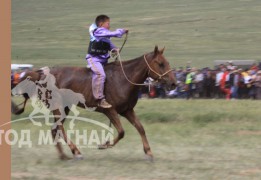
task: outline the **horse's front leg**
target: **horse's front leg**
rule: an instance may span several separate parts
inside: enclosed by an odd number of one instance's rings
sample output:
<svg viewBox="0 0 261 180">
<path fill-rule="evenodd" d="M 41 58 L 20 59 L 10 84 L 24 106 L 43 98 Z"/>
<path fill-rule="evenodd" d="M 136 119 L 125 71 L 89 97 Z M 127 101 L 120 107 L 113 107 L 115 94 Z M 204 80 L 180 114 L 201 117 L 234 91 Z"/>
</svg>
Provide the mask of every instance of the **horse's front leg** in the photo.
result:
<svg viewBox="0 0 261 180">
<path fill-rule="evenodd" d="M 122 139 L 124 136 L 124 130 L 121 124 L 118 114 L 115 109 L 109 108 L 111 109 L 105 109 L 103 113 L 108 117 L 118 132 L 118 136 L 112 141 L 114 142 L 110 142 L 108 141 L 104 143 L 105 144 L 99 146 L 99 149 L 105 149 L 109 147 L 111 147 L 117 144 L 121 138 Z"/>
<path fill-rule="evenodd" d="M 136 128 L 140 135 L 142 139 L 144 150 L 145 154 L 148 156 L 149 160 L 153 160 L 153 155 L 151 151 L 151 149 L 149 145 L 149 143 L 146 136 L 145 131 L 142 125 L 136 115 L 133 109 L 131 110 L 129 110 L 122 114 L 121 115 L 127 118 L 128 121 Z"/>
</svg>

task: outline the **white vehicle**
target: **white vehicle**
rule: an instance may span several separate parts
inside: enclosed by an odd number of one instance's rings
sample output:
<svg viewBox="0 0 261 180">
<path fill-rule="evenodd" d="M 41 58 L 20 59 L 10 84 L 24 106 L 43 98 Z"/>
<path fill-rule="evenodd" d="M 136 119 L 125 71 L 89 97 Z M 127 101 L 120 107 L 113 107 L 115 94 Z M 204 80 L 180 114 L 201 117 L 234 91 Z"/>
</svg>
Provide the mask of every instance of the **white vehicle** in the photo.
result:
<svg viewBox="0 0 261 180">
<path fill-rule="evenodd" d="M 23 70 L 21 71 L 25 70 L 29 70 L 27 69 L 31 70 L 33 67 L 33 65 L 31 64 L 11 64 L 11 69 L 12 71 L 19 70 Z"/>
</svg>

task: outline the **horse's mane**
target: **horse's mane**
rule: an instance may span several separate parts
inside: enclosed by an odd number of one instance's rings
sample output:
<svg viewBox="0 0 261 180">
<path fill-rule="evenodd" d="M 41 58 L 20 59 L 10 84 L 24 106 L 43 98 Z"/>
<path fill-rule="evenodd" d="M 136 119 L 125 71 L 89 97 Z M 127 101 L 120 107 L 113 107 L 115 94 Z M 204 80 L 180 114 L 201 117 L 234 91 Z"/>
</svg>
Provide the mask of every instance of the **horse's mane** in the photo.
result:
<svg viewBox="0 0 261 180">
<path fill-rule="evenodd" d="M 137 58 L 129 60 L 123 60 L 121 61 L 123 65 L 127 65 L 137 61 L 138 60 L 140 60 L 140 57 Z M 120 61 L 119 60 L 117 61 L 109 62 L 109 63 L 105 65 L 105 67 L 116 66 L 120 66 Z"/>
<path fill-rule="evenodd" d="M 62 68 L 69 69 L 67 70 L 72 69 L 77 69 L 77 70 L 86 72 L 87 69 L 87 73 L 92 71 L 90 70 L 92 69 L 80 66 L 51 66 L 53 67 L 49 67 L 51 73 Z M 138 61 L 142 61 L 143 59 L 143 55 L 141 56 L 133 59 L 127 60 L 123 60 L 121 61 L 123 66 L 128 66 L 130 64 L 134 63 Z M 105 72 L 107 70 L 112 69 L 113 66 L 115 66 L 119 67 L 120 65 L 120 61 L 118 60 L 119 61 L 114 61 L 107 63 L 104 67 Z M 39 69 L 34 71 L 36 72 L 40 75 L 44 74 L 43 73 L 42 69 Z M 153 52 L 149 53 L 148 54 L 148 55 L 152 53 Z"/>
</svg>

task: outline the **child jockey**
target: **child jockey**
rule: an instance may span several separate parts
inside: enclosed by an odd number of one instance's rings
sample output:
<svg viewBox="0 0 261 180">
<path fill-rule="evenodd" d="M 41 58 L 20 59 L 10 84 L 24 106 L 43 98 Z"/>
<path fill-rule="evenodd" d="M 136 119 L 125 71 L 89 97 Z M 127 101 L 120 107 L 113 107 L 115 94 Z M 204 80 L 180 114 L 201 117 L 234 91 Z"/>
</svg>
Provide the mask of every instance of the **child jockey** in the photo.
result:
<svg viewBox="0 0 261 180">
<path fill-rule="evenodd" d="M 113 49 L 119 50 L 116 47 L 110 40 L 111 37 L 116 37 L 120 38 L 123 34 L 128 33 L 128 30 L 124 29 L 118 29 L 115 31 L 110 31 L 110 19 L 108 16 L 104 15 L 100 15 L 95 18 L 95 23 L 97 27 L 98 28 L 94 29 L 95 25 L 91 25 L 90 29 L 89 29 L 91 37 L 90 44 L 88 50 L 88 54 L 86 55 L 86 59 L 88 63 L 88 65 L 91 69 L 93 73 L 92 78 L 92 90 L 94 98 L 98 101 L 98 106 L 104 108 L 110 108 L 111 104 L 108 103 L 105 98 L 104 91 L 104 85 L 106 77 L 103 66 L 107 64 L 108 60 L 110 57 L 109 51 Z"/>
</svg>

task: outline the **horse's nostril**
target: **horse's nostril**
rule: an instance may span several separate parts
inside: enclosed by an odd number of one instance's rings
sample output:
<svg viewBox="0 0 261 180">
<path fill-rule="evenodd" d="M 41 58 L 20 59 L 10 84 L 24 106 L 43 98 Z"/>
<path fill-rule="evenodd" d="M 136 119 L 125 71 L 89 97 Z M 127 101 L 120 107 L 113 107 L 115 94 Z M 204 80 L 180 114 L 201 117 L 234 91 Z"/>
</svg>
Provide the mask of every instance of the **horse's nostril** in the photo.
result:
<svg viewBox="0 0 261 180">
<path fill-rule="evenodd" d="M 172 83 L 171 86 L 172 89 L 175 89 L 176 88 L 176 84 L 174 83 Z"/>
</svg>

